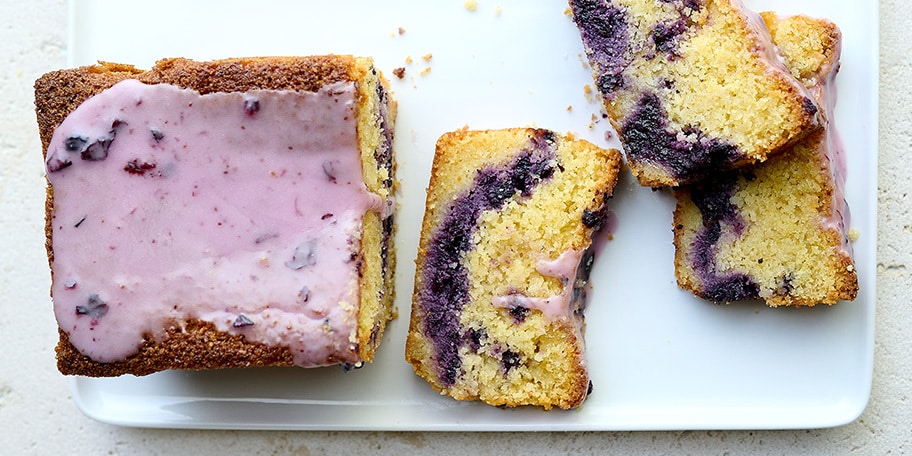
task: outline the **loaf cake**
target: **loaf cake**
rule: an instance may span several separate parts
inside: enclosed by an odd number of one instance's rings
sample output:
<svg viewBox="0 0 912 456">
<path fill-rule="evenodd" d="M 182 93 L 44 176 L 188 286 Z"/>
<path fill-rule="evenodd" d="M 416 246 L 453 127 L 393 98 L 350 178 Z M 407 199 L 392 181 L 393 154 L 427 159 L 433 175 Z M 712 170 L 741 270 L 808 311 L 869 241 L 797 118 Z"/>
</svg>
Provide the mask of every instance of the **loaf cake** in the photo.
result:
<svg viewBox="0 0 912 456">
<path fill-rule="evenodd" d="M 107 63 L 46 73 L 35 82 L 36 111 L 47 171 L 46 236 L 52 279 L 51 291 L 60 337 L 56 353 L 61 373 L 88 376 L 144 375 L 167 369 L 208 369 L 255 366 L 341 366 L 351 368 L 372 360 L 393 310 L 395 167 L 392 146 L 395 109 L 386 83 L 369 58 L 346 56 L 242 58 L 203 62 L 180 59 L 161 60 L 146 72 L 125 64 Z"/>
<path fill-rule="evenodd" d="M 806 88 L 795 79 L 779 60 L 769 35 L 759 18 L 741 5 L 739 0 L 570 0 L 571 13 L 580 33 L 597 88 L 602 96 L 608 116 L 621 141 L 629 167 L 640 183 L 650 187 L 675 186 L 694 182 L 714 173 L 765 160 L 821 126 L 820 106 Z"/>
<path fill-rule="evenodd" d="M 756 166 L 717 175 L 703 182 L 676 190 L 677 205 L 674 217 L 676 275 L 680 286 L 704 298 L 719 302 L 728 302 L 745 299 L 761 299 L 771 306 L 831 304 L 856 298 L 858 287 L 848 232 L 849 212 L 844 196 L 845 157 L 832 117 L 836 97 L 834 79 L 838 70 L 841 36 L 837 27 L 830 21 L 799 16 L 781 18 L 771 13 L 764 13 L 764 18 L 783 57 L 796 76 L 817 96 L 830 125 L 806 137 L 784 153 Z"/>
<path fill-rule="evenodd" d="M 501 130 L 472 131 L 465 129 L 444 134 L 437 142 L 420 239 L 406 356 L 418 375 L 439 392 L 460 400 L 480 400 L 498 406 L 538 405 L 546 409 L 576 407 L 584 401 L 590 387 L 583 338 L 583 312 L 594 255 L 593 234 L 604 224 L 621 157 L 619 151 L 602 149 L 585 141 L 559 136 L 545 129 L 520 128 Z"/>
</svg>

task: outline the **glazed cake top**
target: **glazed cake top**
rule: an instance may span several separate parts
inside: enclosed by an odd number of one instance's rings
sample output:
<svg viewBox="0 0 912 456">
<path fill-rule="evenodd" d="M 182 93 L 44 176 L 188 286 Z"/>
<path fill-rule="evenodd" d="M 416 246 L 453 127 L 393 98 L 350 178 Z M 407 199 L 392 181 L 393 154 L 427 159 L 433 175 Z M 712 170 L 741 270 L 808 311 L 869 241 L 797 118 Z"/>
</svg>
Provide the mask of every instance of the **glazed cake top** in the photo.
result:
<svg viewBox="0 0 912 456">
<path fill-rule="evenodd" d="M 136 352 L 144 337 L 162 338 L 167 327 L 191 319 L 211 322 L 221 331 L 244 335 L 248 340 L 290 347 L 297 365 L 308 366 L 358 361 L 353 341 L 359 300 L 357 282 L 360 221 L 367 210 L 379 210 L 383 202 L 365 189 L 357 141 L 354 85 L 349 82 L 331 83 L 314 92 L 266 91 L 201 94 L 166 84 L 147 85 L 129 78 L 85 101 L 56 129 L 47 149 L 47 172 L 53 192 L 52 241 L 53 300 L 59 325 L 79 351 L 100 363 L 122 360 Z"/>
</svg>

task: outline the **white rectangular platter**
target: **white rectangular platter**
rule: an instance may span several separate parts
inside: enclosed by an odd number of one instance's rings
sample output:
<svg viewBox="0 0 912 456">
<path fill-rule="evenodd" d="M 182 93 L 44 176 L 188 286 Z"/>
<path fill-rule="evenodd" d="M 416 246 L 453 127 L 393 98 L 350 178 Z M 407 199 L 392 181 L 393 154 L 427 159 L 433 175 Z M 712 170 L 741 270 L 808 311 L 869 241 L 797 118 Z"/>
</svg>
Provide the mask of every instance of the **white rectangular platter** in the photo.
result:
<svg viewBox="0 0 912 456">
<path fill-rule="evenodd" d="M 70 65 L 85 65 L 100 60 L 129 63 L 145 69 L 159 58 L 179 56 L 204 59 L 259 55 L 298 55 L 342 53 L 372 56 L 390 81 L 399 106 L 395 145 L 401 181 L 397 283 L 399 318 L 392 323 L 375 363 L 347 373 L 339 369 L 259 369 L 204 372 L 165 372 L 141 378 L 73 379 L 73 396 L 81 411 L 96 420 L 130 426 L 186 428 L 493 431 L 812 428 L 842 425 L 859 417 L 868 402 L 872 376 L 875 299 L 878 78 L 878 4 L 848 0 L 745 0 L 750 9 L 828 17 L 842 27 L 844 42 L 836 120 L 848 152 L 847 197 L 859 238 L 854 244 L 861 291 L 856 300 L 831 307 L 771 309 L 755 303 L 724 306 L 702 301 L 677 288 L 672 266 L 671 195 L 639 187 L 625 169 L 611 201 L 618 223 L 592 274 L 593 293 L 587 311 L 587 347 L 594 392 L 579 410 L 503 409 L 441 397 L 415 375 L 403 357 L 419 228 L 435 142 L 441 133 L 454 129 L 535 126 L 572 133 L 603 146 L 618 147 L 597 103 L 583 88 L 592 82 L 579 37 L 562 1 L 479 0 L 473 12 L 461 1 L 348 1 L 344 2 L 222 1 L 218 2 L 73 0 L 70 5 Z M 406 69 L 403 79 L 392 76 L 398 66 Z"/>
</svg>

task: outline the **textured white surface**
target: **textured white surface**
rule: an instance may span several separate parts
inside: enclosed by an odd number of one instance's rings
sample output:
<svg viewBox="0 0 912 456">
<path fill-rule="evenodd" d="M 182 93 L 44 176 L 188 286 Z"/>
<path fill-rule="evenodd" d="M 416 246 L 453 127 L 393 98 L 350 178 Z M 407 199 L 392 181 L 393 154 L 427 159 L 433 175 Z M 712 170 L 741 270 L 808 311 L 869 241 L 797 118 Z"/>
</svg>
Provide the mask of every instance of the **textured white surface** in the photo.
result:
<svg viewBox="0 0 912 456">
<path fill-rule="evenodd" d="M 8 98 L 0 111 L 0 219 L 0 257 L 4 318 L 0 319 L 0 345 L 4 354 L 0 375 L 0 424 L 4 454 L 114 454 L 233 453 L 268 454 L 479 453 L 503 454 L 520 447 L 530 453 L 558 453 L 595 454 L 614 449 L 626 454 L 759 452 L 781 454 L 901 454 L 912 451 L 912 409 L 909 402 L 912 391 L 912 357 L 906 349 L 907 329 L 912 319 L 905 306 L 912 287 L 909 265 L 912 252 L 912 203 L 908 189 L 912 171 L 901 159 L 912 142 L 912 120 L 906 113 L 910 103 L 910 50 L 912 34 L 906 25 L 912 20 L 912 13 L 904 0 L 881 1 L 881 78 L 879 227 L 877 324 L 873 388 L 869 407 L 856 422 L 834 429 L 790 431 L 486 434 L 186 431 L 129 429 L 100 424 L 81 416 L 70 399 L 68 381 L 54 369 L 52 348 L 56 340 L 56 327 L 49 308 L 47 264 L 43 256 L 43 176 L 32 102 L 32 84 L 37 75 L 66 65 L 66 5 L 64 1 L 0 2 L 0 87 Z"/>
</svg>

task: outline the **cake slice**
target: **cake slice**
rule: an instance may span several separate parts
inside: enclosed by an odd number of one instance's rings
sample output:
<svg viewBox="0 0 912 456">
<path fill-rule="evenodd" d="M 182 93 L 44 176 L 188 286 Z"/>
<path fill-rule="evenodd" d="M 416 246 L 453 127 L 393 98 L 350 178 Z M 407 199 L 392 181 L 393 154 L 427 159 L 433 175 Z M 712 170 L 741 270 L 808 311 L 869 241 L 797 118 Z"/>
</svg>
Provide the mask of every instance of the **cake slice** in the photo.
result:
<svg viewBox="0 0 912 456">
<path fill-rule="evenodd" d="M 207 369 L 255 366 L 319 366 L 339 364 L 349 368 L 373 359 L 387 322 L 393 317 L 393 215 L 395 178 L 392 139 L 395 110 L 385 82 L 369 58 L 346 56 L 248 58 L 201 62 L 182 59 L 162 60 L 145 72 L 128 65 L 109 63 L 51 72 L 36 80 L 36 108 L 47 173 L 47 249 L 52 277 L 51 291 L 60 337 L 56 352 L 60 372 L 88 376 L 143 375 L 166 369 Z"/>
<path fill-rule="evenodd" d="M 719 302 L 727 302 L 745 299 L 764 299 L 769 306 L 830 304 L 856 298 L 858 285 L 848 233 L 849 211 L 844 198 L 845 157 L 832 117 L 836 97 L 835 78 L 839 64 L 841 36 L 837 27 L 827 20 L 796 16 L 781 18 L 771 13 L 764 13 L 764 18 L 789 68 L 818 98 L 830 122 L 828 128 L 812 133 L 784 153 L 758 166 L 714 176 L 706 181 L 676 191 L 677 206 L 674 217 L 675 269 L 679 285 L 704 298 Z"/>
<path fill-rule="evenodd" d="M 593 262 L 593 234 L 605 223 L 608 201 L 616 181 L 621 153 L 540 129 L 519 128 L 503 130 L 475 131 L 463 130 L 444 134 L 437 143 L 420 240 L 406 357 L 417 373 L 436 390 L 460 400 L 481 400 L 492 405 L 574 408 L 583 402 L 590 387 L 583 340 L 583 314 L 589 273 Z"/>
<path fill-rule="evenodd" d="M 605 108 L 623 146 L 628 165 L 641 184 L 654 187 L 680 185 L 694 182 L 714 173 L 765 160 L 818 128 L 822 121 L 820 108 L 813 96 L 783 66 L 759 17 L 744 8 L 738 0 L 570 0 L 571 12 L 580 33 L 596 85 L 603 98 Z"/>
</svg>

